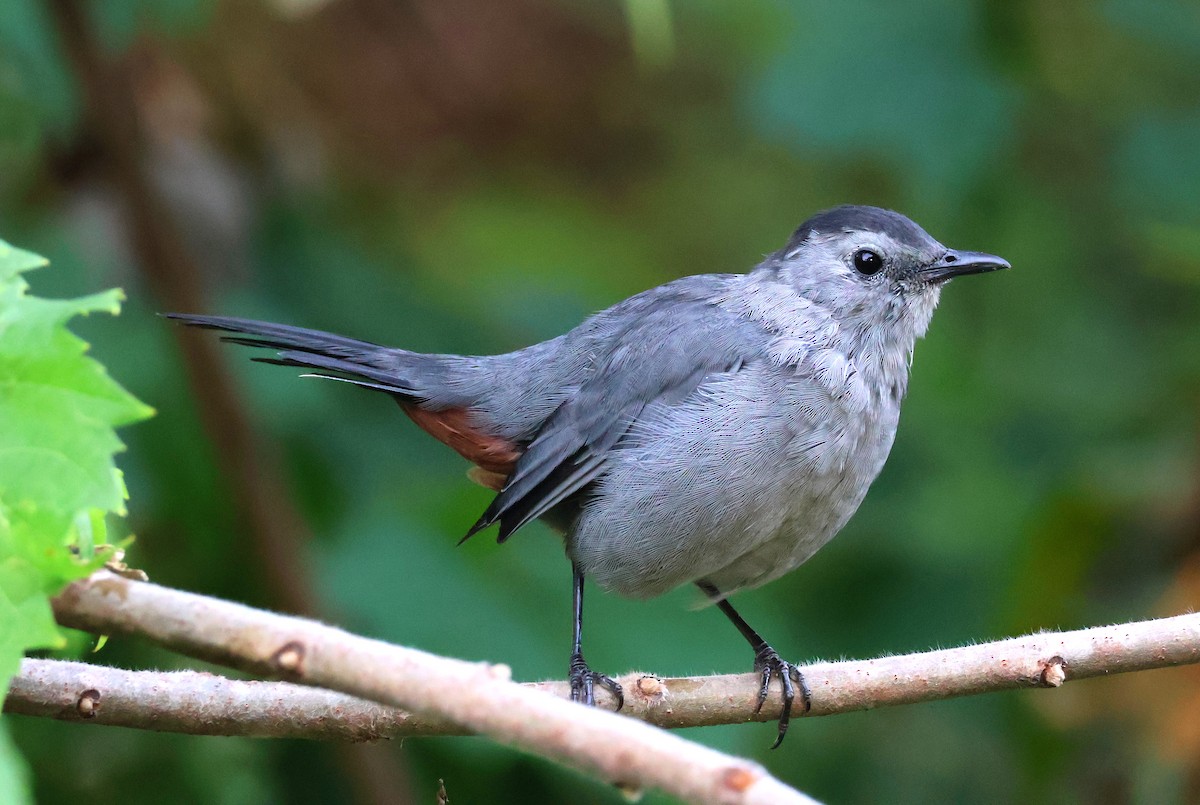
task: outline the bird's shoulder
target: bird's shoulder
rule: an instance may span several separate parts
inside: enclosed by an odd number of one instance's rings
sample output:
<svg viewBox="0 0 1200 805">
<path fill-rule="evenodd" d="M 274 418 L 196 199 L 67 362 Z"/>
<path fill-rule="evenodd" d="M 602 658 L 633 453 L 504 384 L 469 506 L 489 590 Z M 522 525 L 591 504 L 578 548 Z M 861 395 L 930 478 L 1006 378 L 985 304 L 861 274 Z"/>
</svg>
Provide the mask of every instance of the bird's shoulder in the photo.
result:
<svg viewBox="0 0 1200 805">
<path fill-rule="evenodd" d="M 657 355 L 662 362 L 669 358 L 706 362 L 710 357 L 720 365 L 735 353 L 745 361 L 761 358 L 775 362 L 794 363 L 806 352 L 828 346 L 837 338 L 838 322 L 826 307 L 799 294 L 794 288 L 765 271 L 746 274 L 711 274 L 687 276 L 639 293 L 591 317 L 567 337 L 582 345 L 595 366 L 609 358 L 625 359 L 631 351 Z"/>
</svg>

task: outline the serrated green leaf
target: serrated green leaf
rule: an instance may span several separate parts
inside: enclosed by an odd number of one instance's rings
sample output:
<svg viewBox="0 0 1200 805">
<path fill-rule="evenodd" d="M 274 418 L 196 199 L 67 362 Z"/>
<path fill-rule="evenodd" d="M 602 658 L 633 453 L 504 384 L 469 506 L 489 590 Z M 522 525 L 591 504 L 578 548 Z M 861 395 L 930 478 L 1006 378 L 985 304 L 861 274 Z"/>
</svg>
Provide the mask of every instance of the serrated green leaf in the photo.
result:
<svg viewBox="0 0 1200 805">
<path fill-rule="evenodd" d="M 107 554 L 93 549 L 105 539 L 104 517 L 109 513 L 124 514 L 126 490 L 113 456 L 124 448 L 113 428 L 146 418 L 154 413 L 109 377 L 102 365 L 86 355 L 88 344 L 65 328 L 73 317 L 93 312 L 118 313 L 122 295 L 114 290 L 70 300 L 48 300 L 30 296 L 22 273 L 46 264 L 41 257 L 0 242 L 0 691 L 4 691 L 25 650 L 59 646 L 64 639 L 54 623 L 48 598 L 73 579 L 84 576 L 105 561 Z"/>
<path fill-rule="evenodd" d="M 16 248 L 0 239 L 0 281 L 7 282 L 21 272 L 41 267 L 49 264 L 46 259 L 27 251 Z"/>
</svg>

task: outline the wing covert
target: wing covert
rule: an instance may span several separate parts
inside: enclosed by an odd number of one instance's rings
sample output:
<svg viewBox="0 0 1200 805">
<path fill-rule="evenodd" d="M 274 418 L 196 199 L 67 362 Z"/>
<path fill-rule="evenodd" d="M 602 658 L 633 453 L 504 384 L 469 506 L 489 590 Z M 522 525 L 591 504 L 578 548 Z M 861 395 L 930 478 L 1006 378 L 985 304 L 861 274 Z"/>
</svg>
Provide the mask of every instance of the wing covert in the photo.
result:
<svg viewBox="0 0 1200 805">
<path fill-rule="evenodd" d="M 739 322 L 720 321 L 723 317 L 710 306 L 696 304 L 683 311 L 677 306 L 634 318 L 606 341 L 612 345 L 594 365 L 590 374 L 574 394 L 566 399 L 537 432 L 499 493 L 463 539 L 499 522 L 499 542 L 585 488 L 604 472 L 607 458 L 649 404 L 658 400 L 674 404 L 686 398 L 712 374 L 739 370 L 749 357 L 747 345 L 730 334 L 744 332 Z"/>
</svg>

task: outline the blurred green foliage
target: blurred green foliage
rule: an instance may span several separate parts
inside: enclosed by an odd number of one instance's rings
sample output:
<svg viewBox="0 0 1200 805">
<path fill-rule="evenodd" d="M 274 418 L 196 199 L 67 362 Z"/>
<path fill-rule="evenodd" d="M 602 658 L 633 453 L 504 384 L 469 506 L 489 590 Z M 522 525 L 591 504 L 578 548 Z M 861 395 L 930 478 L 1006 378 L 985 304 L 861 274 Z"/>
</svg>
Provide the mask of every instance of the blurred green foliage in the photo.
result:
<svg viewBox="0 0 1200 805">
<path fill-rule="evenodd" d="M 140 157 L 203 272 L 211 310 L 318 327 L 425 351 L 502 352 L 562 332 L 590 312 L 681 274 L 748 269 L 814 210 L 849 201 L 901 209 L 946 243 L 1005 255 L 1015 270 L 953 285 L 916 357 L 909 400 L 891 460 L 857 516 L 838 539 L 797 572 L 735 601 L 748 620 L 791 658 L 865 656 L 1148 616 L 1200 596 L 1180 574 L 1200 549 L 1200 16 L 1187 0 L 850 2 L 759 0 L 668 3 L 670 34 L 661 31 L 660 4 L 566 0 L 215 3 L 94 2 L 89 19 L 131 84 L 144 131 Z M 555 540 L 533 530 L 499 549 L 484 539 L 453 547 L 489 497 L 464 479 L 462 462 L 412 427 L 388 400 L 250 363 L 232 351 L 228 356 L 256 425 L 283 452 L 291 491 L 316 535 L 309 554 L 330 619 L 364 633 L 455 656 L 506 661 L 519 679 L 563 676 L 569 635 L 569 569 Z M 161 415 L 131 431 L 124 461 L 138 542 L 130 559 L 161 583 L 268 604 L 255 552 L 198 418 L 173 335 L 133 260 L 120 204 L 50 17 L 34 0 L 3 0 L 0 16 L 0 231 L 54 261 L 35 281 L 40 294 L 73 295 L 119 283 L 130 293 L 125 316 L 83 328 L 114 374 Z M 1012 693 L 795 723 L 784 748 L 767 754 L 773 728 L 753 725 L 692 731 L 689 737 L 762 760 L 776 775 L 829 802 L 1186 801 L 1200 798 L 1197 746 L 1172 743 L 1188 672 L 1155 672 L 1129 711 L 1112 705 L 1136 690 L 1128 680 L 1091 681 L 1054 693 Z M 166 791 L 195 802 L 337 801 L 349 788 L 330 746 L 206 739 L 24 721 L 11 732 L 32 766 L 39 802 L 154 802 Z M 587 656 L 598 668 L 679 674 L 748 669 L 751 657 L 724 619 L 685 589 L 648 604 L 589 594 Z M 472 739 L 408 740 L 390 756 L 408 769 L 416 802 L 431 802 L 439 777 L 456 802 L 621 802 L 619 795 L 545 763 Z M 169 667 L 183 661 L 135 641 L 113 640 L 96 659 L 131 667 Z M 61 774 L 62 758 L 87 758 L 73 774 Z"/>
</svg>

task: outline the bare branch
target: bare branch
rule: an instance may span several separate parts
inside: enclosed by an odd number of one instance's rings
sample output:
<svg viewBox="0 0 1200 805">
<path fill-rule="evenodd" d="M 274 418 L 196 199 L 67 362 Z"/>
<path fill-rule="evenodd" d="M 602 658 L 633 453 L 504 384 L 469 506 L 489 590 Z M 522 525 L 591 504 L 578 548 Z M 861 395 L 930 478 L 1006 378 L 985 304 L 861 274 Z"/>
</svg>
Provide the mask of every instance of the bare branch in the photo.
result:
<svg viewBox="0 0 1200 805">
<path fill-rule="evenodd" d="M 5 712 L 138 728 L 197 734 L 362 741 L 398 737 L 462 734 L 469 732 L 444 719 L 419 716 L 343 694 L 282 682 L 236 681 L 198 672 L 135 672 L 86 664 L 26 659 L 5 703 Z M 814 692 L 813 715 L 823 715 L 1021 687 L 1057 687 L 1068 680 L 1184 664 L 1200 661 L 1200 613 L 1164 619 L 1062 633 L 1047 633 L 967 647 L 870 660 L 814 664 L 802 669 Z M 755 714 L 756 674 L 661 679 L 635 672 L 619 680 L 628 694 L 623 713 L 665 727 L 689 727 L 776 719 L 778 699 Z M 544 682 L 525 685 L 566 697 L 566 682 Z"/>
<path fill-rule="evenodd" d="M 198 671 L 133 671 L 85 663 L 25 658 L 4 702 L 4 712 L 94 724 L 203 735 L 314 739 L 361 742 L 412 734 L 432 725 L 397 709 L 333 691 L 283 682 L 243 681 Z"/>
<path fill-rule="evenodd" d="M 69 586 L 54 602 L 56 617 L 64 625 L 102 633 L 138 633 L 190 655 L 323 687 L 447 720 L 451 724 L 575 767 L 627 788 L 656 787 L 690 803 L 809 803 L 810 799 L 779 782 L 757 764 L 720 753 L 644 724 L 597 708 L 585 708 L 510 681 L 506 666 L 467 663 L 360 637 L 312 621 L 255 610 L 241 605 L 122 578 L 105 570 Z"/>
</svg>

